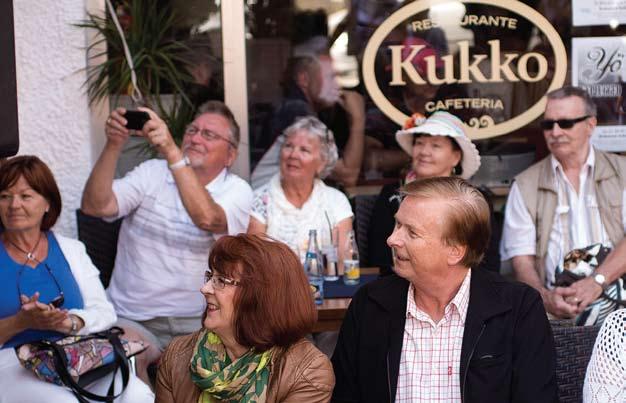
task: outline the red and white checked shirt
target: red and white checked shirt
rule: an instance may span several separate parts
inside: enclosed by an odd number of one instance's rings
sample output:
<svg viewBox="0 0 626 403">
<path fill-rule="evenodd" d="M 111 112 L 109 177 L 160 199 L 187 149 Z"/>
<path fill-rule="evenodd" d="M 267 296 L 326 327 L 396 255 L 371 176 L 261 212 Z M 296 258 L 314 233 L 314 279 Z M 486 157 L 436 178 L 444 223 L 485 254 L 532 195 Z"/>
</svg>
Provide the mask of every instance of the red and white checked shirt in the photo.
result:
<svg viewBox="0 0 626 403">
<path fill-rule="evenodd" d="M 414 297 L 414 288 L 411 284 L 408 291 L 406 319 L 396 395 L 396 402 L 448 402 L 461 400 L 460 385 L 460 362 L 463 334 L 469 299 L 469 289 L 471 274 L 469 270 L 458 292 L 449 304 L 445 308 L 443 317 L 437 324 L 424 312 L 417 308 Z"/>
</svg>

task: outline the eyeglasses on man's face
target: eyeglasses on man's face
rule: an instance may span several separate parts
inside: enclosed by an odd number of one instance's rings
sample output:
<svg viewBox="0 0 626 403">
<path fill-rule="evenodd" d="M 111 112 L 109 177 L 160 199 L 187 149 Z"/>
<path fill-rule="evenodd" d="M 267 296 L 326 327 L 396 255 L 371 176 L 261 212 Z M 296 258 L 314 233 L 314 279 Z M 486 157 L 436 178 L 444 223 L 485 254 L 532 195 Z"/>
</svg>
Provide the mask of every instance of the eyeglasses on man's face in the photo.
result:
<svg viewBox="0 0 626 403">
<path fill-rule="evenodd" d="M 185 135 L 192 136 L 198 133 L 207 141 L 216 141 L 221 140 L 227 142 L 230 146 L 236 147 L 236 144 L 231 140 L 219 134 L 207 129 L 201 129 L 194 125 L 190 123 L 185 129 Z"/>
<path fill-rule="evenodd" d="M 552 130 L 555 123 L 562 129 L 571 129 L 574 125 L 591 117 L 590 115 L 586 115 L 581 117 L 569 119 L 546 120 L 541 121 L 541 128 L 545 131 Z"/>
<path fill-rule="evenodd" d="M 212 281 L 213 287 L 217 289 L 222 290 L 228 285 L 233 286 L 240 286 L 241 282 L 236 280 L 230 279 L 220 275 L 215 274 L 210 270 L 206 270 L 204 277 L 204 284 L 206 284 L 210 281 Z"/>
</svg>

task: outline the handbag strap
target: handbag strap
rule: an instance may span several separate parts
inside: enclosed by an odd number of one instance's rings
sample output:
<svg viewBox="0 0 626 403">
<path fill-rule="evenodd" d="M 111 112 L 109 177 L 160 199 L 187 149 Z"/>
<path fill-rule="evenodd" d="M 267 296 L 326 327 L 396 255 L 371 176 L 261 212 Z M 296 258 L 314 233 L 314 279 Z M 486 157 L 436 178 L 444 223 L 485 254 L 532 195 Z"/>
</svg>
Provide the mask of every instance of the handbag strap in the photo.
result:
<svg viewBox="0 0 626 403">
<path fill-rule="evenodd" d="M 129 381 L 129 372 L 128 361 L 123 347 L 119 338 L 121 332 L 117 331 L 113 331 L 115 328 L 108 331 L 97 333 L 93 336 L 100 338 L 106 338 L 112 345 L 115 357 L 115 368 L 112 373 L 112 380 L 106 396 L 97 395 L 80 386 L 72 377 L 67 370 L 67 359 L 62 348 L 53 342 L 45 344 L 51 348 L 55 361 L 55 366 L 60 378 L 65 385 L 70 388 L 77 398 L 80 403 L 89 403 L 85 398 L 102 402 L 107 402 L 111 403 L 123 393 L 127 386 Z M 114 391 L 115 379 L 118 368 L 121 370 L 123 383 L 121 392 L 115 396 Z"/>
</svg>

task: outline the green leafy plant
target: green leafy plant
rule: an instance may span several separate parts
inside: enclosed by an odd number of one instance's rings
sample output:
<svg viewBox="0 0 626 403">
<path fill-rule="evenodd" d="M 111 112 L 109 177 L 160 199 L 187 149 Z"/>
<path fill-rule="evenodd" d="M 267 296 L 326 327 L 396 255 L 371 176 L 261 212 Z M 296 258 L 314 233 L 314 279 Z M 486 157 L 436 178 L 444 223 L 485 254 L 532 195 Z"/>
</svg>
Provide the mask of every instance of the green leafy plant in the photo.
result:
<svg viewBox="0 0 626 403">
<path fill-rule="evenodd" d="M 173 34 L 177 17 L 169 7 L 157 6 L 157 2 L 150 0 L 125 1 L 118 5 L 128 12 L 120 21 L 132 58 L 137 78 L 137 86 L 143 94 L 146 105 L 157 112 L 168 124 L 176 141 L 181 142 L 185 124 L 194 106 L 185 94 L 185 85 L 193 80 L 187 67 L 186 55 L 190 51 L 183 42 L 174 39 Z M 97 60 L 106 54 L 108 59 L 100 63 L 91 63 L 87 70 L 87 79 L 86 86 L 90 104 L 96 103 L 108 96 L 128 95 L 132 92 L 131 71 L 124 54 L 123 44 L 118 31 L 107 10 L 105 17 L 88 13 L 87 19 L 75 25 L 82 28 L 92 29 L 97 32 L 97 38 L 87 49 L 89 60 Z M 173 105 L 164 102 L 162 95 L 172 95 Z M 98 51 L 104 42 L 107 47 L 107 51 Z"/>
</svg>

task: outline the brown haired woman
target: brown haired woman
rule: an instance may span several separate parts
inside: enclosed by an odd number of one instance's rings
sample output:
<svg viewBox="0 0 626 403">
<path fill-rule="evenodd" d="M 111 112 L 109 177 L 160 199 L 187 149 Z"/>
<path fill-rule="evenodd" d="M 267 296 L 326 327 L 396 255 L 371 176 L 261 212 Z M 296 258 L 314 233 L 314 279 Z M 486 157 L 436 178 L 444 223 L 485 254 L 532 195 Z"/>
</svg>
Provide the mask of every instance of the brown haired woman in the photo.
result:
<svg viewBox="0 0 626 403">
<path fill-rule="evenodd" d="M 77 401 L 69 389 L 38 379 L 33 372 L 20 366 L 14 347 L 39 340 L 55 340 L 69 334 L 86 334 L 104 330 L 115 324 L 116 316 L 113 306 L 107 299 L 98 271 L 89 258 L 82 243 L 55 233 L 51 230 L 62 210 L 61 197 L 53 175 L 45 163 L 35 156 L 19 156 L 0 162 L 0 392 L 0 403 L 19 402 L 60 402 Z M 126 389 L 116 402 L 148 403 L 155 399 L 148 386 L 132 375 Z M 87 388 L 91 393 L 106 394 L 112 374 L 91 383 Z"/>
<path fill-rule="evenodd" d="M 156 401 L 186 403 L 222 401 L 237 402 L 325 402 L 329 401 L 335 380 L 331 365 L 327 357 L 303 337 L 311 331 L 317 316 L 307 280 L 297 256 L 284 244 L 263 236 L 241 234 L 237 236 L 224 236 L 214 245 L 209 258 L 209 269 L 206 273 L 204 286 L 200 289 L 207 303 L 203 321 L 204 330 L 174 339 L 161 358 L 157 378 Z"/>
</svg>

